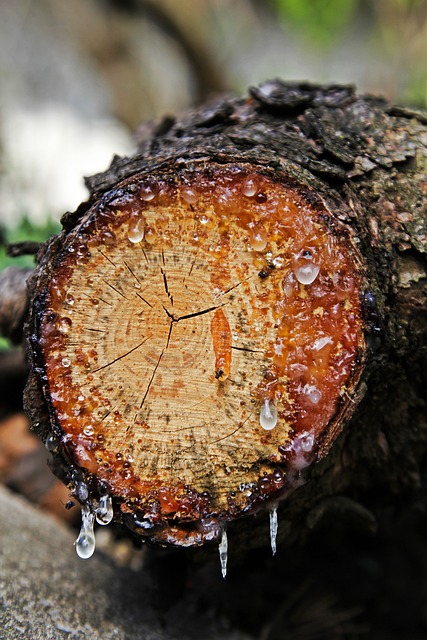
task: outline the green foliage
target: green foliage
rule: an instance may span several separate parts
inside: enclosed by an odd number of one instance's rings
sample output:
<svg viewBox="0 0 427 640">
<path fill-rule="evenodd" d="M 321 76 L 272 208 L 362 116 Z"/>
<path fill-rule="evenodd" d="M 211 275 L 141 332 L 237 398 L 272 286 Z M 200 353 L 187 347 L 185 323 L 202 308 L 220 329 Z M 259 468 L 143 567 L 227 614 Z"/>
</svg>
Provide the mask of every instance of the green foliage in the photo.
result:
<svg viewBox="0 0 427 640">
<path fill-rule="evenodd" d="M 274 5 L 283 23 L 288 29 L 294 27 L 304 34 L 307 38 L 324 47 L 332 45 L 339 39 L 354 15 L 358 5 L 358 0 L 273 0 Z"/>
<path fill-rule="evenodd" d="M 392 0 L 391 4 L 393 4 L 405 10 L 411 10 L 415 8 L 421 7 L 425 2 L 425 0 Z"/>
<path fill-rule="evenodd" d="M 427 107 L 427 79 L 424 66 L 421 65 L 417 68 L 413 68 L 406 89 L 403 93 L 402 98 L 402 103 L 424 109 Z"/>
<path fill-rule="evenodd" d="M 7 244 L 26 241 L 43 242 L 49 238 L 53 234 L 57 234 L 60 228 L 60 224 L 49 219 L 43 224 L 36 225 L 31 222 L 24 216 L 17 226 L 13 229 L 9 231 L 2 230 L 3 241 L 0 245 L 0 270 L 9 266 L 26 267 L 32 267 L 34 263 L 34 256 L 21 256 L 17 258 L 11 258 L 7 256 L 5 246 Z"/>
<path fill-rule="evenodd" d="M 34 264 L 34 256 L 21 256 L 17 258 L 10 258 L 6 253 L 5 244 L 17 242 L 28 241 L 42 242 L 48 239 L 50 235 L 57 233 L 61 226 L 56 222 L 48 219 L 43 225 L 35 225 L 24 217 L 20 222 L 16 228 L 8 232 L 3 229 L 1 234 L 3 241 L 0 245 L 0 270 L 10 266 L 25 267 L 32 267 Z M 10 349 L 10 343 L 8 339 L 0 336 L 0 351 L 4 351 Z"/>
<path fill-rule="evenodd" d="M 9 350 L 10 348 L 10 343 L 8 339 L 1 336 L 0 337 L 0 352 Z"/>
</svg>

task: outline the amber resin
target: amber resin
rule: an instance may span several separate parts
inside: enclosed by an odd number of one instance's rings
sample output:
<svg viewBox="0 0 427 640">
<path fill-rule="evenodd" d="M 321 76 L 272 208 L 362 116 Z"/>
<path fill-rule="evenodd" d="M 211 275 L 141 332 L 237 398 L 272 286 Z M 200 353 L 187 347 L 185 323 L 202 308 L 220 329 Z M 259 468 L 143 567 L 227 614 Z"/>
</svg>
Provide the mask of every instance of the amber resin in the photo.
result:
<svg viewBox="0 0 427 640">
<path fill-rule="evenodd" d="M 219 538 L 226 522 L 282 500 L 300 481 L 302 472 L 327 449 L 356 384 L 365 347 L 361 323 L 359 270 L 355 250 L 340 224 L 310 192 L 254 168 L 215 165 L 207 170 L 137 175 L 103 197 L 66 238 L 58 254 L 46 289 L 40 296 L 43 310 L 38 317 L 39 363 L 45 374 L 44 393 L 59 440 L 59 453 L 89 485 L 89 501 L 106 492 L 113 497 L 115 515 L 136 532 L 157 541 L 190 546 Z"/>
</svg>

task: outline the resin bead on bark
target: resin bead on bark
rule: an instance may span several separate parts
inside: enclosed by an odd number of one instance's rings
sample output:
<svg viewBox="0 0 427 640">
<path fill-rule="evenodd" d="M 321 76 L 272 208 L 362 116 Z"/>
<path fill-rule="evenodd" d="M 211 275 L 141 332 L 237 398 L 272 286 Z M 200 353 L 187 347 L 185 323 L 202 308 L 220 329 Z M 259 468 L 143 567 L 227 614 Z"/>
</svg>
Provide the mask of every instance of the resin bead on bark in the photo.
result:
<svg viewBox="0 0 427 640">
<path fill-rule="evenodd" d="M 58 444 L 57 454 L 86 481 L 93 512 L 102 498 L 101 520 L 108 513 L 151 541 L 187 546 L 222 540 L 226 523 L 264 508 L 271 513 L 274 544 L 277 530 L 277 506 L 301 481 L 301 474 L 328 449 L 359 377 L 365 348 L 360 305 L 359 260 L 351 239 L 319 198 L 294 182 L 254 167 L 210 164 L 209 169 L 132 176 L 93 205 L 76 227 L 48 250 L 50 272 L 36 298 L 33 356 Z"/>
</svg>

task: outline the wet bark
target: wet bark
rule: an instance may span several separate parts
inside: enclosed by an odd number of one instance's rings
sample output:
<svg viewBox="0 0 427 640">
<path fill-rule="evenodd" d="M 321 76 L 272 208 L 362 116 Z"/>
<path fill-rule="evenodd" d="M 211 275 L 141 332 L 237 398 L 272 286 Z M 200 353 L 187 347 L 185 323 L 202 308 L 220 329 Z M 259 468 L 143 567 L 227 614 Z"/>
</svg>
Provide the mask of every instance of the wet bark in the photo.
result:
<svg viewBox="0 0 427 640">
<path fill-rule="evenodd" d="M 157 124 L 142 126 L 138 133 L 138 152 L 130 158 L 115 158 L 108 171 L 85 180 L 91 195 L 75 212 L 63 215 L 63 232 L 46 247 L 47 252 L 29 285 L 32 311 L 26 330 L 30 363 L 33 368 L 24 400 L 35 429 L 44 439 L 52 429 L 42 390 L 44 383 L 37 369 L 39 358 L 34 325 L 37 312 L 33 302 L 46 287 L 46 279 L 54 267 L 55 254 L 95 202 L 141 171 L 147 176 L 160 170 L 171 175 L 180 170 L 196 171 L 213 163 L 224 166 L 241 164 L 300 186 L 327 205 L 328 210 L 351 234 L 363 259 L 361 297 L 364 329 L 368 348 L 361 379 L 350 400 L 351 408 L 342 416 L 332 438 L 311 470 L 309 481 L 280 505 L 280 536 L 288 541 L 303 540 L 308 531 L 329 519 L 340 519 L 370 531 L 376 529 L 376 515 L 399 498 L 411 501 L 426 494 L 424 467 L 427 450 L 426 388 L 427 300 L 427 246 L 426 225 L 427 203 L 427 114 L 394 106 L 376 97 L 357 97 L 352 88 L 339 86 L 287 85 L 275 80 L 250 90 L 250 98 L 221 100 L 177 118 L 169 117 Z M 239 538 L 242 547 L 264 544 L 268 520 L 249 518 L 227 523 Z M 62 473 L 67 477 L 63 459 L 56 459 Z"/>
</svg>

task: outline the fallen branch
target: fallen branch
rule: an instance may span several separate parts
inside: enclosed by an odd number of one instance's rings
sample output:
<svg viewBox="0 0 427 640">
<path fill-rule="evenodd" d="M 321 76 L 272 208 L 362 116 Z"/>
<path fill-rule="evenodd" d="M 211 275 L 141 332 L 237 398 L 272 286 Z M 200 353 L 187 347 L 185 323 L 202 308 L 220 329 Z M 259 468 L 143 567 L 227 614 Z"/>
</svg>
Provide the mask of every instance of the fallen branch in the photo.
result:
<svg viewBox="0 0 427 640">
<path fill-rule="evenodd" d="M 426 116 L 392 107 L 380 99 L 356 96 L 351 88 L 284 84 L 275 80 L 252 90 L 248 99 L 227 99 L 160 124 L 142 138 L 136 156 L 115 159 L 107 172 L 87 179 L 91 199 L 63 218 L 63 231 L 49 242 L 30 285 L 31 313 L 26 331 L 32 372 L 24 401 L 34 427 L 54 454 L 56 469 L 83 505 L 83 530 L 77 546 L 83 556 L 93 552 L 92 528 L 95 513 L 103 524 L 113 517 L 145 540 L 182 546 L 195 546 L 218 540 L 225 573 L 228 528 L 242 546 L 261 544 L 267 519 L 245 517 L 268 510 L 273 549 L 277 530 L 277 508 L 287 522 L 280 530 L 290 540 L 304 537 L 306 515 L 311 526 L 334 508 L 360 520 L 365 512 L 367 529 L 372 530 L 374 517 L 366 507 L 420 487 L 420 464 L 427 450 L 425 407 L 426 287 Z M 376 493 L 363 508 L 349 498 L 330 501 L 330 495 L 360 496 L 366 488 Z"/>
</svg>

